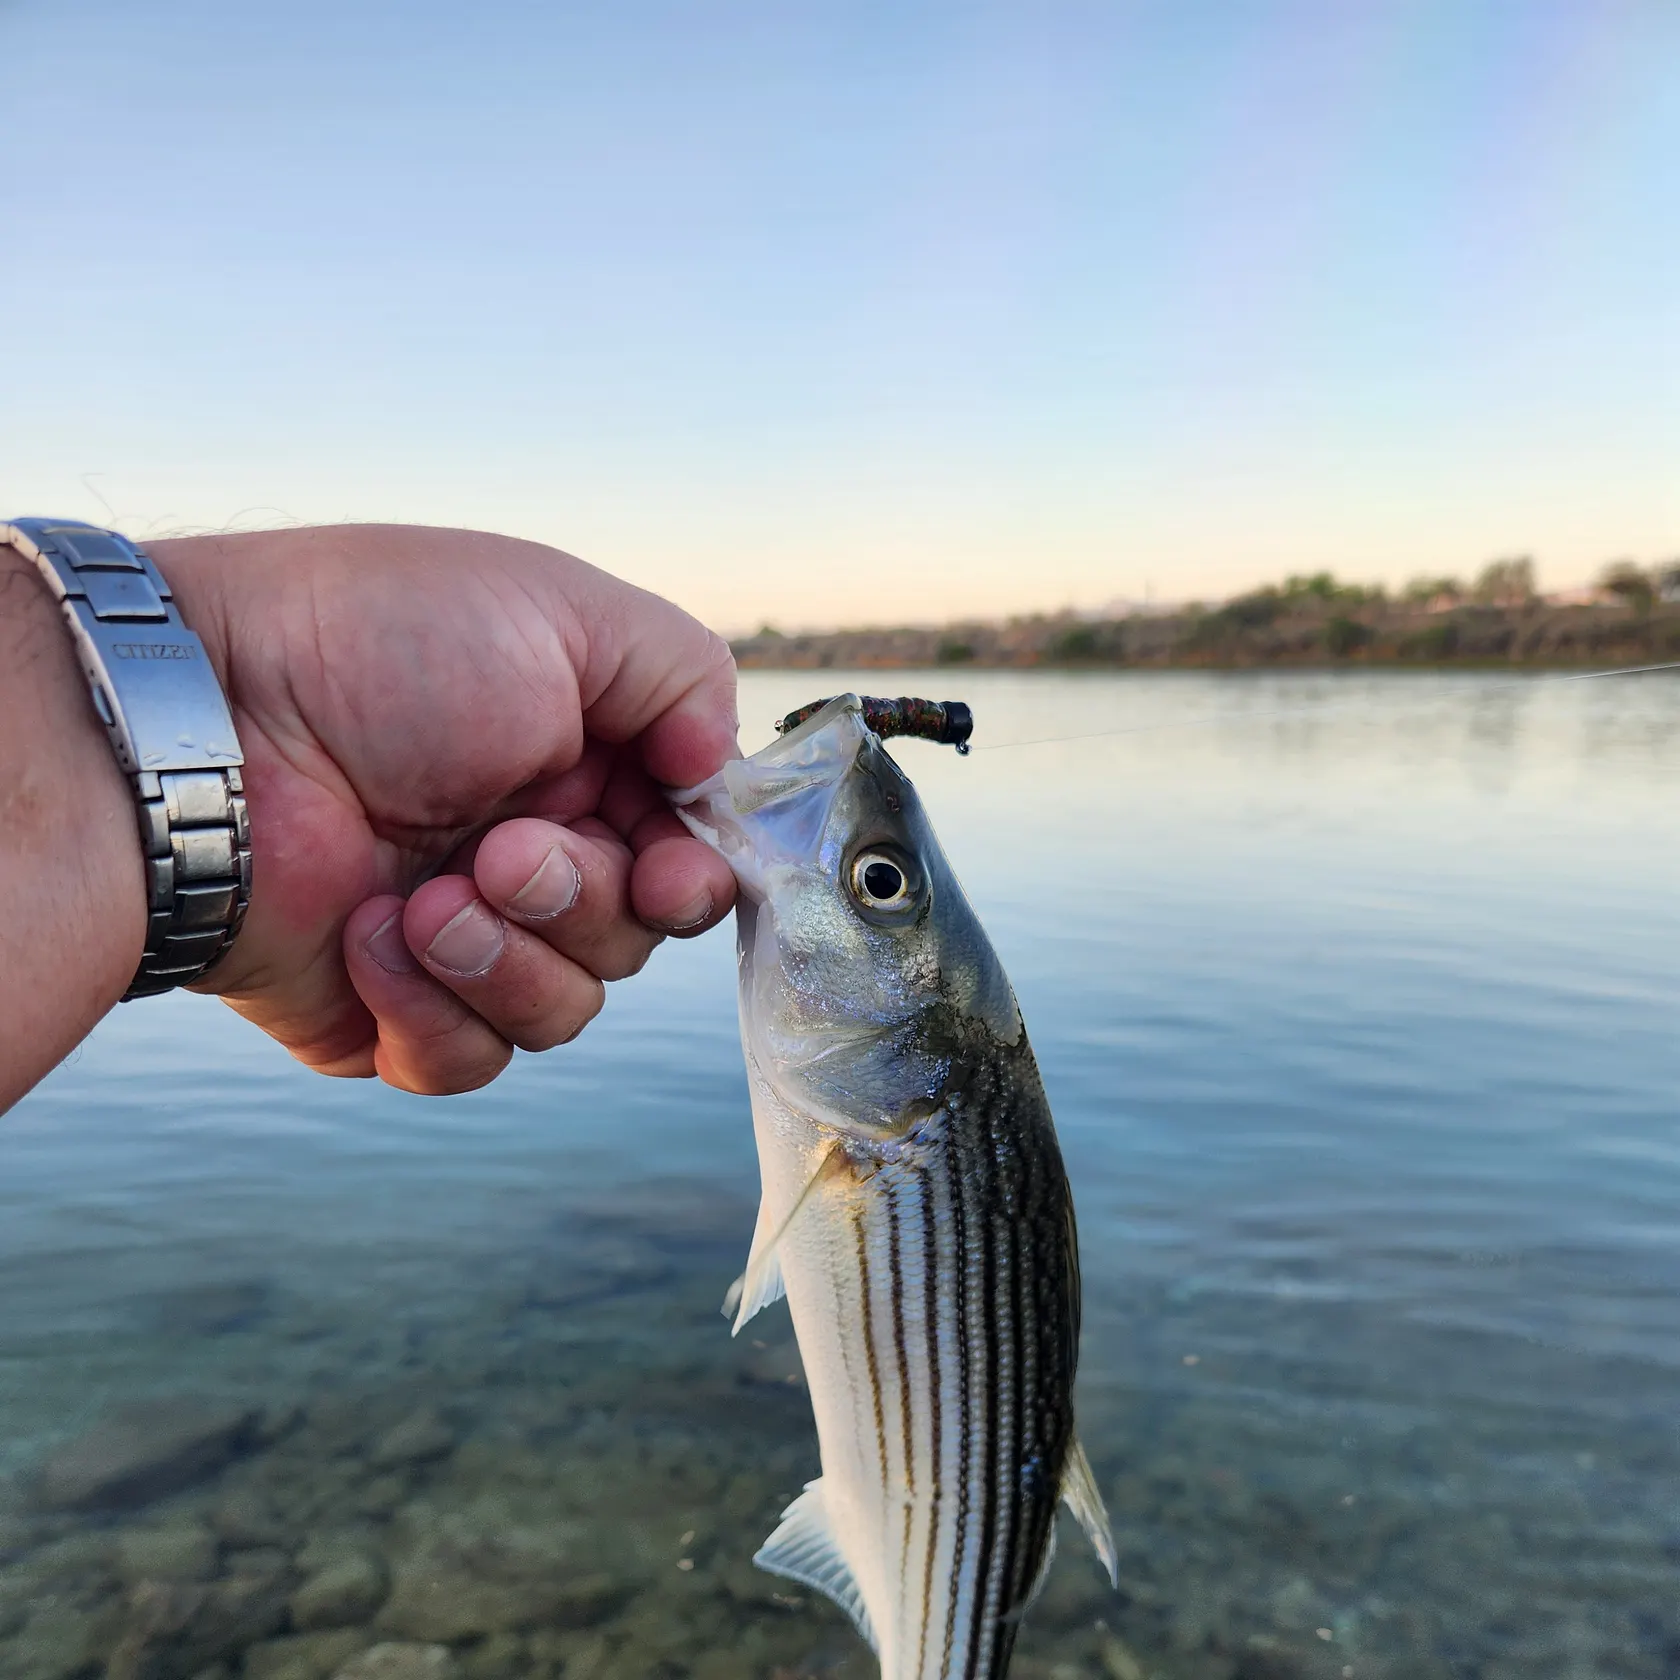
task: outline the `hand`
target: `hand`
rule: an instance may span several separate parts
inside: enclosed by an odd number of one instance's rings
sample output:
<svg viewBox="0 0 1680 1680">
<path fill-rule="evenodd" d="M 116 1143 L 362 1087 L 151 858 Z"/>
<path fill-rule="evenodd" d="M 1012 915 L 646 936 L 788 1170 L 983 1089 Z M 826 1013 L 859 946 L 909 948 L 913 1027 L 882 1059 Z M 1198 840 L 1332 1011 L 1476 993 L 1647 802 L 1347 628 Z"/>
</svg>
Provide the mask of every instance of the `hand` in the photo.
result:
<svg viewBox="0 0 1680 1680">
<path fill-rule="evenodd" d="M 225 682 L 243 748 L 254 857 L 254 896 L 241 938 L 203 984 L 323 1074 L 372 1076 L 421 1094 L 465 1091 L 490 1081 L 518 1048 L 540 1050 L 572 1039 L 602 1006 L 603 982 L 635 973 L 664 933 L 686 937 L 716 924 L 734 900 L 730 871 L 676 822 L 660 789 L 710 776 L 735 749 L 734 672 L 727 645 L 672 605 L 545 546 L 472 532 L 360 526 L 147 543 Z"/>
</svg>

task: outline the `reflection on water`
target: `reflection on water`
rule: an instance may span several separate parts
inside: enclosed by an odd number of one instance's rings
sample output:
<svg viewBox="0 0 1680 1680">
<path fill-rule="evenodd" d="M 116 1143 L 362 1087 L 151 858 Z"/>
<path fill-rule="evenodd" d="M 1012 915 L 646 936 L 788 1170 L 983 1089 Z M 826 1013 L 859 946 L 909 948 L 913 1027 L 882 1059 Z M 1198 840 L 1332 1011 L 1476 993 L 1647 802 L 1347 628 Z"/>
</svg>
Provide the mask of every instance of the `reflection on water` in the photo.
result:
<svg viewBox="0 0 1680 1680">
<path fill-rule="evenodd" d="M 1116 1521 L 1123 1586 L 1109 1594 L 1083 1546 L 1067 1544 L 1023 1638 L 1016 1680 L 1637 1676 L 1680 1675 L 1680 1049 L 1680 859 L 1672 840 L 1680 685 L 1421 676 L 894 677 L 972 699 L 980 745 L 1109 728 L 1109 739 L 954 756 L 908 743 L 902 751 L 1018 985 L 1045 1071 L 1079 1200 L 1087 1293 L 1082 1426 Z M 307 1076 L 216 1005 L 185 997 L 128 1007 L 0 1127 L 0 1680 L 515 1680 L 865 1676 L 875 1670 L 838 1614 L 747 1560 L 815 1464 L 813 1431 L 783 1308 L 731 1343 L 716 1304 L 744 1256 L 756 1189 L 725 937 L 665 952 L 576 1047 L 519 1065 L 491 1092 L 435 1104 Z M 836 682 L 755 675 L 744 686 L 749 732 Z"/>
</svg>

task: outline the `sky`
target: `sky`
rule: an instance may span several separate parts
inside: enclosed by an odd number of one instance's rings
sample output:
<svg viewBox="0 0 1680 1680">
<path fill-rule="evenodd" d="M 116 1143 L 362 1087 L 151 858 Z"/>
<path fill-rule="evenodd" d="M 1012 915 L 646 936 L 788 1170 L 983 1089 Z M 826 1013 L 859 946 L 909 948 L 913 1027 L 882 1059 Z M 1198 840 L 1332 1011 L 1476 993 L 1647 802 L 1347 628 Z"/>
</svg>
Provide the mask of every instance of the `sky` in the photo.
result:
<svg viewBox="0 0 1680 1680">
<path fill-rule="evenodd" d="M 139 535 L 342 519 L 469 525 L 544 539 L 670 596 L 722 628 L 878 623 L 1222 595 L 1293 570 L 1392 582 L 1527 553 L 1549 587 L 1582 582 L 1609 559 L 1680 555 L 1680 7 L 1671 0 L 1385 0 L 823 4 L 405 0 L 0 0 L 0 511 L 89 516 Z"/>
</svg>

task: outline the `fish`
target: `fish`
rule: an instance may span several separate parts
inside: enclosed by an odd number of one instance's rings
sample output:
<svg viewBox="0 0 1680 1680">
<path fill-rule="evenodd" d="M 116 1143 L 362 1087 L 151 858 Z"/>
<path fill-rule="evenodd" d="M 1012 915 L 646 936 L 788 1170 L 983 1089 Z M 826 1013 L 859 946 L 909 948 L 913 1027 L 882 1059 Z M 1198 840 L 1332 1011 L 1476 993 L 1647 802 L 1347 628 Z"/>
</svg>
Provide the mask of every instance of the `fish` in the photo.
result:
<svg viewBox="0 0 1680 1680">
<path fill-rule="evenodd" d="M 724 1302 L 736 1333 L 781 1295 L 788 1300 L 815 1416 L 822 1471 L 788 1507 L 754 1563 L 833 1599 L 877 1653 L 882 1680 L 1004 1680 L 1021 1622 L 1053 1557 L 1057 1502 L 1066 1501 L 1114 1583 L 1116 1557 L 1104 1504 L 1075 1429 L 1072 1394 L 1079 1352 L 1081 1292 L 1074 1204 L 1039 1071 L 1010 982 L 936 838 L 916 791 L 849 694 L 835 697 L 763 750 L 674 797 L 683 822 L 727 859 L 737 879 L 739 1013 L 763 1192 L 746 1269 Z"/>
</svg>

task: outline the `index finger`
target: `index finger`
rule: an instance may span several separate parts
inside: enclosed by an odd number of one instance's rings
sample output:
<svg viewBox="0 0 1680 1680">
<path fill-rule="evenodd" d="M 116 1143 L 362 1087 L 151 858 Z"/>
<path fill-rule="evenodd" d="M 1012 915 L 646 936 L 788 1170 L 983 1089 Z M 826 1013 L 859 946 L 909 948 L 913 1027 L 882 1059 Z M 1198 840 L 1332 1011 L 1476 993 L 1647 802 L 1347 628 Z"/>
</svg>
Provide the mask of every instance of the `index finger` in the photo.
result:
<svg viewBox="0 0 1680 1680">
<path fill-rule="evenodd" d="M 713 849 L 689 834 L 676 816 L 663 790 L 633 764 L 620 763 L 606 781 L 600 804 L 600 816 L 626 840 L 635 856 L 630 883 L 631 906 L 642 923 L 664 934 L 689 938 L 714 926 L 735 903 L 736 884 L 732 870 Z"/>
<path fill-rule="evenodd" d="M 641 763 L 653 779 L 668 786 L 688 786 L 715 773 L 737 750 L 736 667 L 727 643 L 673 603 L 581 563 L 574 600 L 588 643 L 577 674 L 586 732 L 609 742 L 635 744 Z"/>
</svg>

